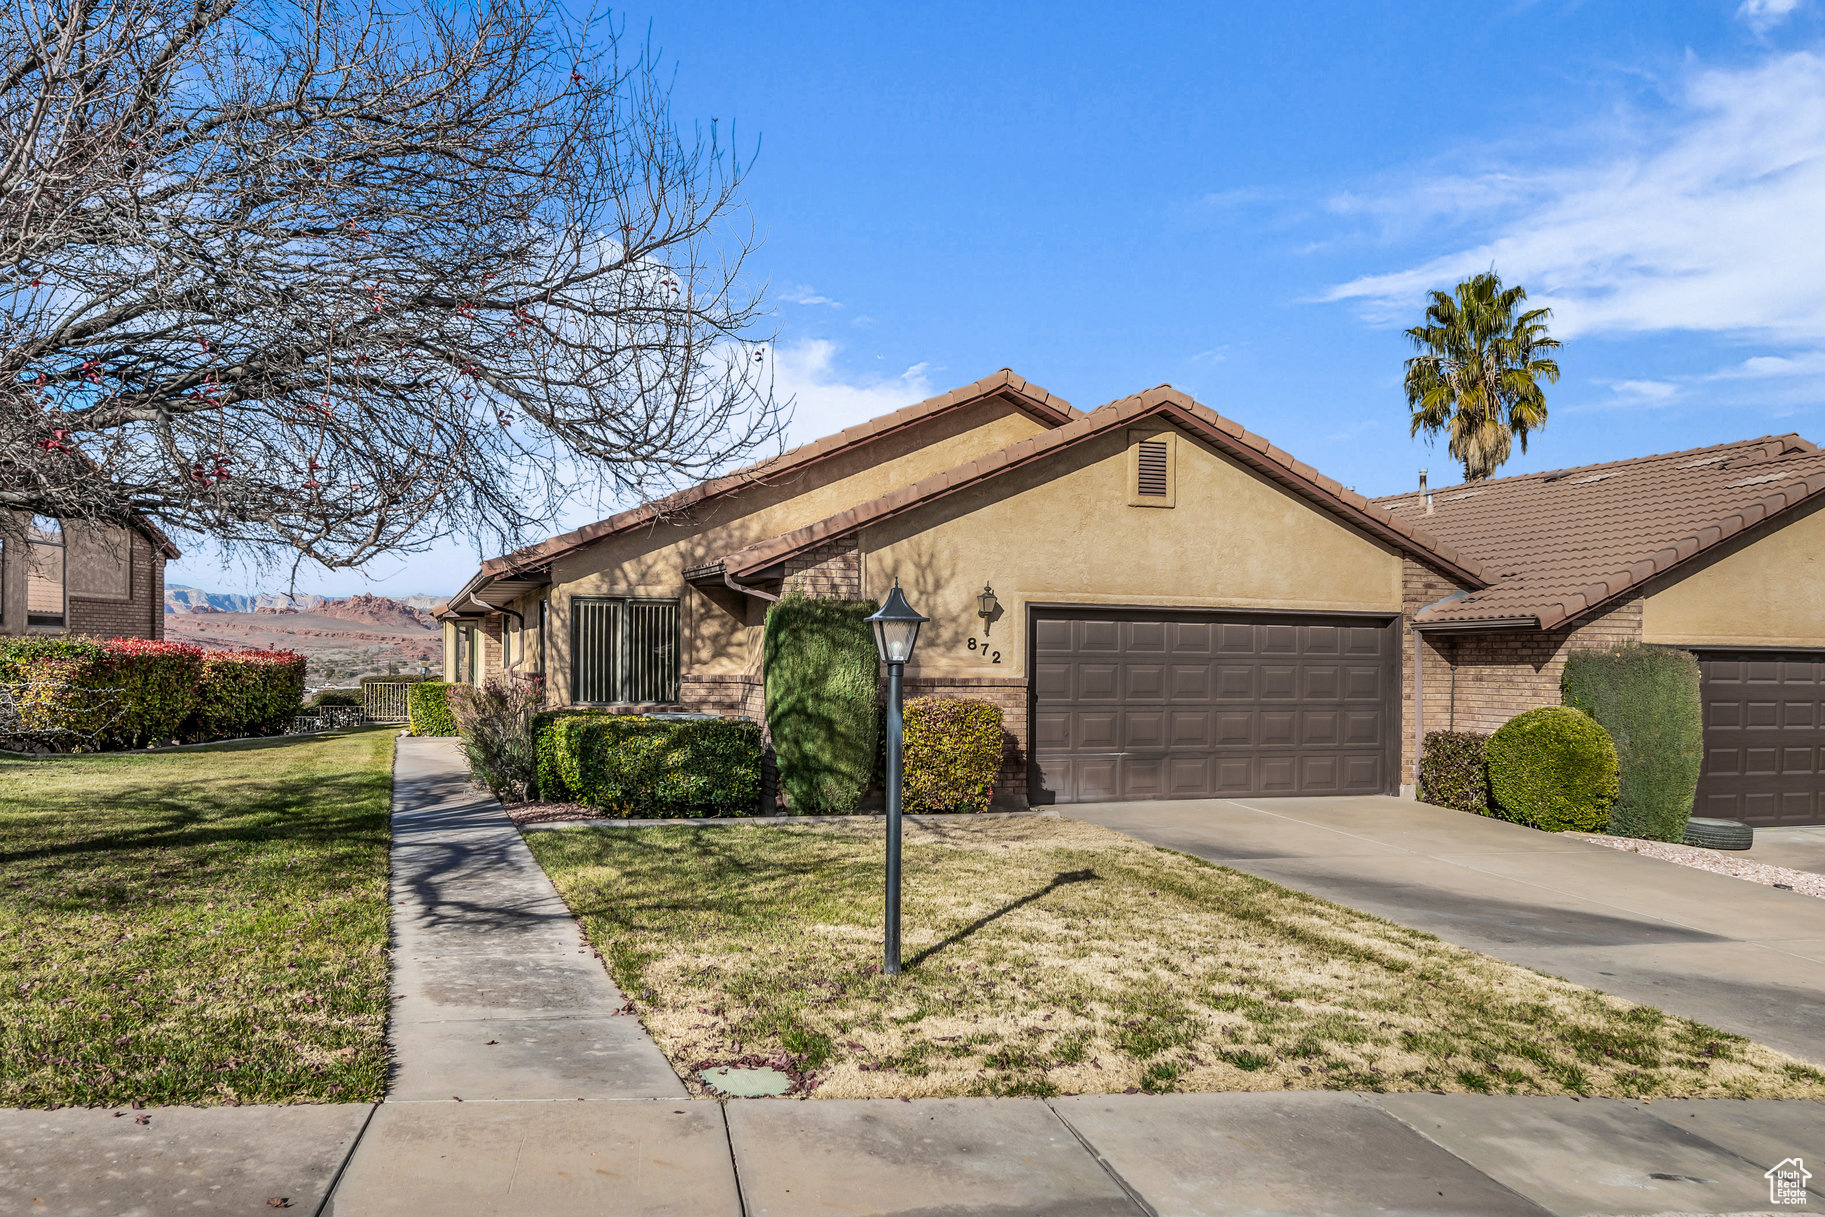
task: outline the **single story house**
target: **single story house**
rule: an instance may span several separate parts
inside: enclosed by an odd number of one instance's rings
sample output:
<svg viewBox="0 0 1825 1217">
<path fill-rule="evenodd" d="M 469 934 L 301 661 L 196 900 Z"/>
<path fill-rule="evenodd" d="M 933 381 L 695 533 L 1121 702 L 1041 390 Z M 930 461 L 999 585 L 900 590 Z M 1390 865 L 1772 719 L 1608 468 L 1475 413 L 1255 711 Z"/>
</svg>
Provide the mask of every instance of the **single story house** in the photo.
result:
<svg viewBox="0 0 1825 1217">
<path fill-rule="evenodd" d="M 997 798 L 1011 803 L 1398 792 L 1412 787 L 1423 732 L 1448 727 L 1488 729 L 1523 709 L 1557 699 L 1557 673 L 1567 647 L 1638 639 L 1762 646 L 1727 626 L 1741 600 L 1719 596 L 1703 573 L 1809 515 L 1785 475 L 1812 452 L 1805 497 L 1825 489 L 1825 457 L 1792 436 L 1683 455 L 1717 487 L 1709 498 L 1642 473 L 1664 511 L 1622 511 L 1634 531 L 1619 536 L 1615 502 L 1585 513 L 1586 490 L 1625 476 L 1538 475 L 1371 502 L 1165 385 L 1086 413 L 1006 371 L 648 505 L 488 561 L 443 606 L 446 678 L 473 682 L 499 675 L 544 677 L 548 706 L 699 710 L 764 718 L 761 630 L 768 604 L 789 592 L 878 598 L 898 578 L 911 603 L 930 618 L 906 675 L 909 695 L 948 692 L 997 702 L 1010 735 Z M 1788 653 L 1825 645 L 1825 613 L 1809 603 L 1768 626 Z M 1550 486 L 1519 549 L 1499 533 L 1520 509 L 1492 505 L 1520 482 Z M 1611 569 L 1643 572 L 1636 584 L 1610 586 Z M 1758 570 L 1783 568 L 1774 553 L 1744 559 Z M 1766 660 L 1747 660 L 1743 680 L 1759 683 Z M 1740 461 L 1774 462 L 1757 476 L 1740 473 Z M 1775 541 L 1782 554 L 1808 542 Z"/>
<path fill-rule="evenodd" d="M 32 517 L 19 519 L 21 539 L 10 543 L 0 536 L 0 635 L 76 635 L 162 639 L 164 635 L 164 574 L 166 562 L 182 555 L 161 530 L 144 518 L 116 526 Z"/>
</svg>

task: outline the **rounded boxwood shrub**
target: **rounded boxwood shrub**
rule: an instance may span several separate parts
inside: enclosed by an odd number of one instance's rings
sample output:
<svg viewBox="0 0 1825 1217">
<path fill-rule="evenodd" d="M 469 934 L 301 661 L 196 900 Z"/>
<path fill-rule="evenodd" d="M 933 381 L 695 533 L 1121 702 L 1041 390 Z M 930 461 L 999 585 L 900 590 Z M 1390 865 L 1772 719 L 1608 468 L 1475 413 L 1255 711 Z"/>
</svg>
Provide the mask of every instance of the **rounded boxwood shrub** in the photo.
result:
<svg viewBox="0 0 1825 1217">
<path fill-rule="evenodd" d="M 1485 754 L 1494 815 L 1549 831 L 1604 831 L 1618 791 L 1618 762 L 1615 746 L 1602 726 L 1588 714 L 1569 706 L 1548 706 L 1530 710 L 1508 721 L 1489 738 Z"/>
<path fill-rule="evenodd" d="M 1004 740 L 1001 708 L 987 701 L 957 697 L 933 696 L 907 700 L 903 716 L 903 806 L 908 812 L 984 811 L 993 799 L 995 780 L 1002 763 Z"/>
<path fill-rule="evenodd" d="M 1699 663 L 1691 653 L 1662 646 L 1627 644 L 1603 650 L 1577 651 L 1568 655 L 1561 683 L 1564 704 L 1589 713 L 1608 731 L 1616 747 L 1619 765 L 1619 793 L 1607 827 L 1616 835 L 1681 842 L 1693 806 L 1703 760 L 1703 733 Z"/>
<path fill-rule="evenodd" d="M 553 781 L 546 771 L 556 770 L 567 798 L 627 817 L 749 816 L 756 813 L 761 787 L 761 732 L 756 722 L 737 719 L 624 715 L 561 714 L 544 721 L 539 730 L 541 789 Z"/>
</svg>

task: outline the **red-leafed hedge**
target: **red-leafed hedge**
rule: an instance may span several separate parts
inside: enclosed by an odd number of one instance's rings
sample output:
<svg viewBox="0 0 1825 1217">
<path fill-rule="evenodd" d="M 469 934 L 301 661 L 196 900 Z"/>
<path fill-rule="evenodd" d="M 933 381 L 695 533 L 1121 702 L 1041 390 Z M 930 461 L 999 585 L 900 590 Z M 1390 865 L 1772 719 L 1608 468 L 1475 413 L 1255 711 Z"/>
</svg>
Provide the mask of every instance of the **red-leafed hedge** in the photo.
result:
<svg viewBox="0 0 1825 1217">
<path fill-rule="evenodd" d="M 304 661 L 296 652 L 213 652 L 187 644 L 135 639 L 25 638 L 0 643 L 0 713 L 12 721 L 0 721 L 0 733 L 31 739 L 63 750 L 91 750 L 163 744 L 175 739 L 202 740 L 281 731 L 301 704 Z"/>
</svg>

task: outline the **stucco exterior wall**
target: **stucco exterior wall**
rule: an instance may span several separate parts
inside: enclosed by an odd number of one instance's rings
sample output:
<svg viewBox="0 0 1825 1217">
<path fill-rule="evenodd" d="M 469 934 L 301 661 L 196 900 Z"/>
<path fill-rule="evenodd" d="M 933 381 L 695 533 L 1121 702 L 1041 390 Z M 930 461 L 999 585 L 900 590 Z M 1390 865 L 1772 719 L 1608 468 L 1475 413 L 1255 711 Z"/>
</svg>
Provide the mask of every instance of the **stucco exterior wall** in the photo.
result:
<svg viewBox="0 0 1825 1217">
<path fill-rule="evenodd" d="M 1680 646 L 1774 646 L 1804 648 L 1825 648 L 1825 510 L 1818 510 L 1764 535 L 1755 535 L 1647 597 L 1642 609 L 1642 641 Z"/>
<path fill-rule="evenodd" d="M 687 675 L 759 678 L 764 607 L 739 593 L 697 590 L 684 582 L 683 572 L 709 564 L 745 545 L 812 523 L 892 490 L 1022 440 L 1045 428 L 1011 404 L 997 399 L 934 417 L 894 434 L 671 518 L 605 540 L 552 564 L 551 637 L 548 641 L 548 701 L 554 705 L 570 704 L 569 601 L 575 596 L 621 596 L 678 599 L 681 605 L 682 671 Z"/>
<path fill-rule="evenodd" d="M 925 680 L 961 675 L 1025 679 L 1028 607 L 1054 604 L 1160 606 L 1397 613 L 1402 609 L 1402 557 L 1182 433 L 1175 445 L 1175 507 L 1130 506 L 1130 436 L 1115 432 L 861 531 L 864 596 L 880 596 L 897 575 L 912 605 L 934 620 L 923 630 L 908 678 Z M 994 588 L 1002 613 L 984 628 L 976 600 L 986 584 Z"/>
</svg>

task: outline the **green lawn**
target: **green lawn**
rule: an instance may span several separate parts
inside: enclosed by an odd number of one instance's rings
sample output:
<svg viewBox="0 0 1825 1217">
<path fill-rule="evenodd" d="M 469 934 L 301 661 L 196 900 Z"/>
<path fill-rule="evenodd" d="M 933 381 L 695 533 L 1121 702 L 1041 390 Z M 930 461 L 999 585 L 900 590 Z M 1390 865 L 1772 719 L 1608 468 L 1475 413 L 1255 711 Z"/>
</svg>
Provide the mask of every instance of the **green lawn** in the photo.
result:
<svg viewBox="0 0 1825 1217">
<path fill-rule="evenodd" d="M 261 1103 L 376 1100 L 382 1096 L 386 1071 L 388 819 L 394 728 L 157 753 L 0 760 L 0 1106 Z"/>
<path fill-rule="evenodd" d="M 695 1090 L 695 1070 L 722 1063 L 787 1064 L 815 1096 L 844 1097 L 1312 1088 L 1590 1094 L 1825 1097 L 1825 1074 L 1757 1043 L 1442 943 L 1434 937 L 1070 819 L 957 818 L 907 827 L 903 976 L 879 974 L 882 830 L 879 821 L 805 826 L 581 828 L 525 835 L 659 1044 Z"/>
</svg>

